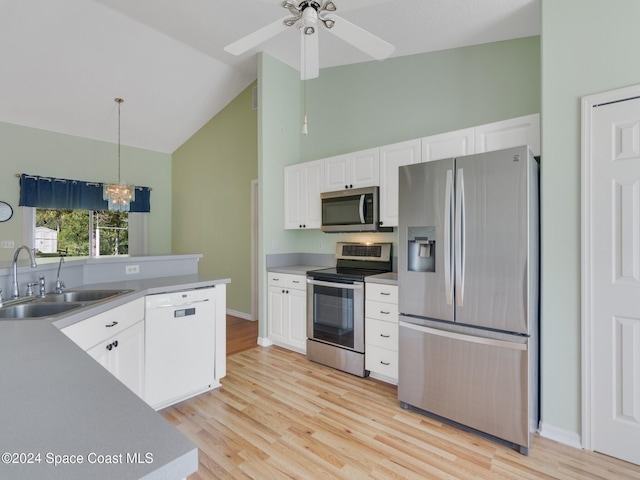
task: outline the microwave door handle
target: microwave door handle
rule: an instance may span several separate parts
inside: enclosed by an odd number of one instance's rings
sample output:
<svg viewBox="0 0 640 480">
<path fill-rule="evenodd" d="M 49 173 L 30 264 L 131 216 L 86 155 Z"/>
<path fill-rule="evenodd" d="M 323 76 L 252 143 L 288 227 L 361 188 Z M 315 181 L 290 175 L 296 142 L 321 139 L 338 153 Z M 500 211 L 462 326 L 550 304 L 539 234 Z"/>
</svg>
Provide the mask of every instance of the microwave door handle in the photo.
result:
<svg viewBox="0 0 640 480">
<path fill-rule="evenodd" d="M 363 224 L 365 223 L 365 194 L 362 194 L 360 197 L 359 211 L 360 219 L 360 223 Z"/>
</svg>

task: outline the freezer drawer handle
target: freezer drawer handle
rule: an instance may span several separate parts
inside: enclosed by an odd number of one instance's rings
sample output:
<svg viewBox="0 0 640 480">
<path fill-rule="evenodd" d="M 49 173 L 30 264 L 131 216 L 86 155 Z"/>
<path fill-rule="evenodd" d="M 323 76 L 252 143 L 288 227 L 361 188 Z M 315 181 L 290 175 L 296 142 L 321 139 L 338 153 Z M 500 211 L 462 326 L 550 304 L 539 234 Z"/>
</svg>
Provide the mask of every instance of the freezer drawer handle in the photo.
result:
<svg viewBox="0 0 640 480">
<path fill-rule="evenodd" d="M 114 321 L 110 324 L 106 324 L 105 326 L 106 328 L 110 328 L 115 326 L 119 323 L 116 321 Z"/>
<path fill-rule="evenodd" d="M 466 342 L 506 348 L 516 350 L 527 351 L 527 345 L 523 343 L 518 343 L 469 335 L 453 332 L 441 330 L 400 321 L 400 326 L 406 328 L 418 331 L 424 333 L 453 339 Z"/>
</svg>

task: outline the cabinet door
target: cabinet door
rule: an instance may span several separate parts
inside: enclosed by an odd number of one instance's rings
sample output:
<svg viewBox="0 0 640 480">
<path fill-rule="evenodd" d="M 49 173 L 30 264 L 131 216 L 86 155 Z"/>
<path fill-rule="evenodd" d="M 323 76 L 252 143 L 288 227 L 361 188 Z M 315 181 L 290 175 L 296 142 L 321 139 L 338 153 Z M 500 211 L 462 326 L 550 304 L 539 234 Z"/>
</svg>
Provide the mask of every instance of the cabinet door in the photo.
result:
<svg viewBox="0 0 640 480">
<path fill-rule="evenodd" d="M 481 153 L 525 145 L 529 145 L 534 155 L 540 155 L 540 121 L 539 114 L 534 114 L 475 127 L 475 153 Z"/>
<path fill-rule="evenodd" d="M 335 191 L 347 189 L 348 187 L 350 179 L 349 160 L 349 154 L 344 154 L 324 159 L 324 191 Z"/>
<path fill-rule="evenodd" d="M 306 290 L 295 290 L 291 289 L 287 295 L 288 311 L 288 343 L 299 351 L 306 352 L 306 342 L 307 338 L 306 319 L 307 312 L 306 307 Z"/>
<path fill-rule="evenodd" d="M 349 188 L 359 188 L 371 186 L 379 186 L 380 174 L 379 160 L 380 151 L 379 147 L 352 153 L 349 156 L 349 167 L 350 171 L 349 178 Z"/>
<path fill-rule="evenodd" d="M 380 147 L 380 217 L 381 225 L 388 227 L 398 226 L 398 167 L 420 162 L 420 140 L 418 139 Z"/>
<path fill-rule="evenodd" d="M 421 161 L 425 162 L 448 158 L 452 158 L 476 153 L 474 145 L 475 140 L 474 133 L 474 128 L 465 129 L 454 131 L 422 138 L 421 142 L 422 150 L 422 156 Z"/>
<path fill-rule="evenodd" d="M 324 186 L 324 160 L 316 160 L 318 161 L 307 162 L 303 164 L 305 187 L 305 191 L 300 193 L 305 197 L 300 199 L 304 209 L 303 222 L 304 228 L 320 228 L 321 224 L 321 209 L 320 194 L 323 190 Z"/>
<path fill-rule="evenodd" d="M 286 306 L 286 295 L 284 287 L 269 286 L 268 291 L 268 324 L 269 338 L 278 341 L 286 341 L 286 337 L 285 322 L 288 308 Z"/>
<path fill-rule="evenodd" d="M 91 356 L 119 380 L 140 397 L 143 398 L 144 394 L 144 322 L 140 321 L 131 327 L 86 351 Z"/>
<path fill-rule="evenodd" d="M 304 179 L 304 174 L 302 164 L 289 166 L 284 168 L 284 229 L 296 229 L 303 228 L 305 205 L 299 200 L 303 197 Z"/>
</svg>

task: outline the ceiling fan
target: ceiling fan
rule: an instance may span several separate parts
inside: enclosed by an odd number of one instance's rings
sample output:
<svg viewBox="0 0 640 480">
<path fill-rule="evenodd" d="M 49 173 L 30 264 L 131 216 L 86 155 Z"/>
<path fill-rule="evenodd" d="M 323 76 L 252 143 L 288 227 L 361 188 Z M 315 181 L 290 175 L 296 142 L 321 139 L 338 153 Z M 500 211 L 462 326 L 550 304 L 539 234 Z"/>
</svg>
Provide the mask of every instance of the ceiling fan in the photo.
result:
<svg viewBox="0 0 640 480">
<path fill-rule="evenodd" d="M 312 79 L 319 75 L 319 56 L 318 27 L 320 23 L 330 32 L 377 60 L 387 59 L 395 50 L 394 46 L 356 25 L 351 23 L 335 14 L 338 9 L 336 1 L 330 0 L 287 0 L 281 3 L 281 7 L 289 11 L 289 15 L 274 22 L 226 46 L 223 50 L 235 55 L 240 55 L 262 43 L 292 26 L 297 26 L 301 33 L 301 57 L 300 72 L 302 80 Z M 342 11 L 384 2 L 389 0 L 336 0 L 341 6 Z M 274 0 L 260 0 L 264 2 L 274 3 Z"/>
</svg>

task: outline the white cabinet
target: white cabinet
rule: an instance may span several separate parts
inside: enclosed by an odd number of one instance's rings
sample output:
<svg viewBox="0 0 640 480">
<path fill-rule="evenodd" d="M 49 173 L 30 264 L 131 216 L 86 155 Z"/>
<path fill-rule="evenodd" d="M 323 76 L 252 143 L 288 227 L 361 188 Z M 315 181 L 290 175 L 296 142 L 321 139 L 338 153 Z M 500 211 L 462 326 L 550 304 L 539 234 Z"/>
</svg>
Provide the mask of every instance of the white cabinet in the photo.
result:
<svg viewBox="0 0 640 480">
<path fill-rule="evenodd" d="M 492 151 L 524 145 L 529 145 L 534 155 L 540 155 L 540 118 L 539 114 L 531 114 L 533 115 L 524 116 L 475 127 L 475 153 L 480 153 Z"/>
<path fill-rule="evenodd" d="M 421 161 L 425 162 L 448 158 L 452 158 L 471 154 L 475 153 L 474 141 L 475 137 L 474 128 L 469 128 L 461 130 L 453 131 L 422 138 L 421 142 L 422 150 Z"/>
<path fill-rule="evenodd" d="M 420 140 L 418 139 L 384 146 L 380 148 L 380 224 L 385 227 L 393 227 L 398 226 L 398 186 L 399 180 L 398 178 L 399 166 L 420 163 Z"/>
<path fill-rule="evenodd" d="M 373 148 L 356 152 L 327 158 L 323 160 L 325 172 L 324 179 L 324 187 L 323 191 L 334 191 L 371 186 L 378 186 L 380 177 L 380 165 L 379 148 Z"/>
<path fill-rule="evenodd" d="M 285 229 L 321 228 L 321 214 L 320 193 L 324 185 L 324 164 L 323 159 L 285 167 L 284 172 L 284 207 Z"/>
<path fill-rule="evenodd" d="M 116 335 L 105 340 L 88 350 L 86 352 L 142 399 L 144 396 L 144 321 L 140 321 Z"/>
<path fill-rule="evenodd" d="M 394 285 L 372 283 L 368 282 L 366 286 L 365 297 L 365 368 L 370 371 L 371 376 L 397 385 L 398 375 L 398 287 Z"/>
<path fill-rule="evenodd" d="M 268 329 L 269 339 L 278 345 L 302 353 L 306 353 L 306 342 L 307 338 L 306 327 L 306 276 L 280 273 L 268 272 L 268 297 L 267 301 L 268 313 Z"/>
<path fill-rule="evenodd" d="M 144 393 L 144 300 L 140 298 L 64 328 L 61 331 L 103 365 L 106 369 L 143 399 Z"/>
</svg>

